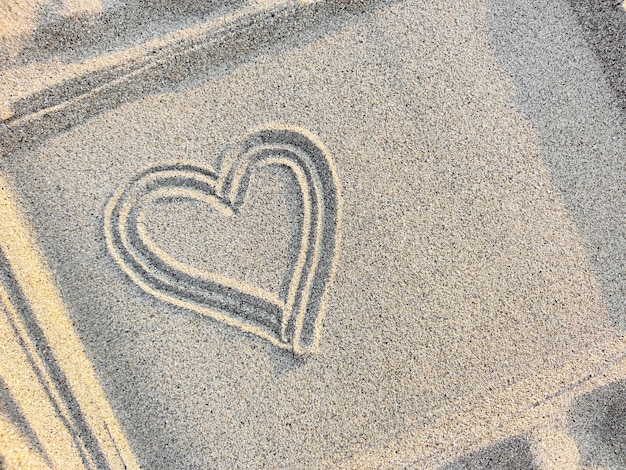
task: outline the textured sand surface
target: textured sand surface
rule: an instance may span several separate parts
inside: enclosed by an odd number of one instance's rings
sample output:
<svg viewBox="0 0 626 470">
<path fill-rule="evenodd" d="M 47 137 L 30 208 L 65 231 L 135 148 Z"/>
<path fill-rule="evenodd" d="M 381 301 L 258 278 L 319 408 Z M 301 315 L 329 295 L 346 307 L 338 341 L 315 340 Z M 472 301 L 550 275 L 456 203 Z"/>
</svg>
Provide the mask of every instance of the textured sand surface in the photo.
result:
<svg viewBox="0 0 626 470">
<path fill-rule="evenodd" d="M 504 468 L 565 468 L 571 464 L 621 466 L 625 460 L 608 441 L 621 429 L 604 410 L 624 402 L 623 372 L 626 282 L 626 132 L 616 90 L 569 2 L 474 0 L 439 2 L 413 0 L 384 3 L 324 16 L 286 38 L 204 73 L 194 70 L 189 79 L 103 111 L 31 148 L 15 146 L 0 164 L 14 187 L 112 407 L 140 464 L 145 468 L 336 468 L 341 467 L 488 468 L 496 461 Z M 341 209 L 335 221 L 340 238 L 326 297 L 318 349 L 299 356 L 260 337 L 171 301 L 178 291 L 157 298 L 127 275 L 106 246 L 106 212 L 112 198 L 150 168 L 184 162 L 219 173 L 224 154 L 252 130 L 278 124 L 306 129 L 326 148 L 336 174 Z M 280 297 L 299 252 L 293 247 L 308 207 L 291 173 L 267 166 L 254 169 L 240 212 L 228 216 L 207 200 L 171 197 L 146 205 L 141 227 L 164 255 L 197 272 L 218 273 Z"/>
<path fill-rule="evenodd" d="M 619 103 L 622 108 L 626 109 L 626 48 L 626 3 L 622 3 L 621 8 L 618 1 L 598 2 L 587 2 L 579 0 L 572 0 L 572 6 L 582 27 L 585 39 L 589 42 L 591 48 L 598 56 L 602 64 L 602 68 L 609 83 L 615 91 Z"/>
</svg>

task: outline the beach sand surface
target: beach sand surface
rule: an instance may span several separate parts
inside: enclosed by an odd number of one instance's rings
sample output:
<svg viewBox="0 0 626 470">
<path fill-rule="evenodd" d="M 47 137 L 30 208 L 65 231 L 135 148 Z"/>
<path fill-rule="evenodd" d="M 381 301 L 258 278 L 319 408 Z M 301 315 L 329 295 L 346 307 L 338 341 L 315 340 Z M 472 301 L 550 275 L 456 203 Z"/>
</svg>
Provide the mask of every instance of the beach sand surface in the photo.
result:
<svg viewBox="0 0 626 470">
<path fill-rule="evenodd" d="M 532 1 L 434 1 L 395 1 L 326 18 L 311 29 L 211 72 L 101 113 L 36 146 L 12 152 L 0 164 L 16 193 L 104 390 L 138 460 L 143 468 L 247 468 L 436 467 L 514 430 L 509 425 L 621 361 L 623 356 L 625 233 L 624 158 L 626 147 L 623 118 L 598 60 L 586 42 L 568 1 L 559 1 L 549 8 Z M 253 130 L 275 126 L 303 129 L 323 145 L 334 168 L 340 207 L 335 222 L 339 240 L 323 307 L 318 346 L 311 354 L 297 354 L 258 335 L 146 292 L 117 262 L 106 242 L 107 210 L 112 198 L 151 168 L 187 163 L 219 174 L 225 153 Z M 234 216 L 201 199 L 171 197 L 147 203 L 140 226 L 160 252 L 197 273 L 216 273 L 281 297 L 298 253 L 293 244 L 309 207 L 292 173 L 268 166 L 254 169 L 240 210 Z"/>
</svg>

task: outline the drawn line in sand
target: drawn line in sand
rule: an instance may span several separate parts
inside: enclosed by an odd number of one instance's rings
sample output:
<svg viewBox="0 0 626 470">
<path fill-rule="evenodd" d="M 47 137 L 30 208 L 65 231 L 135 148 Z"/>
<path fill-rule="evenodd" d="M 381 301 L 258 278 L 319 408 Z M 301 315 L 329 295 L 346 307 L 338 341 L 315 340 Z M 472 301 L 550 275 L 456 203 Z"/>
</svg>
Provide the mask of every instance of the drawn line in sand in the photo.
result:
<svg viewBox="0 0 626 470">
<path fill-rule="evenodd" d="M 0 81 L 0 157 L 40 143 L 100 114 L 154 93 L 178 87 L 196 86 L 200 83 L 221 76 L 231 65 L 249 60 L 265 49 L 301 36 L 303 32 L 344 15 L 374 7 L 378 3 L 373 0 L 346 1 L 326 0 L 266 0 L 257 2 L 248 2 L 232 11 L 191 27 L 175 31 L 163 36 L 119 51 L 107 53 L 81 62 L 64 64 L 54 60 L 52 69 L 41 82 L 38 69 L 33 72 L 20 68 L 17 75 L 9 68 L 7 80 Z M 15 80 L 19 80 L 21 87 L 14 87 Z"/>
<path fill-rule="evenodd" d="M 209 169 L 185 163 L 153 167 L 137 176 L 130 184 L 117 192 L 108 203 L 105 214 L 105 236 L 108 249 L 127 276 L 145 291 L 161 300 L 208 316 L 266 339 L 280 347 L 290 349 L 299 354 L 311 353 L 318 344 L 322 321 L 324 292 L 331 278 L 339 241 L 340 199 L 337 175 L 332 160 L 322 143 L 308 132 L 289 127 L 269 127 L 250 133 L 225 155 L 219 174 Z M 142 221 L 145 208 L 152 203 L 177 199 L 190 199 L 205 202 L 226 216 L 236 217 L 245 199 L 252 170 L 267 166 L 276 166 L 288 169 L 294 176 L 299 188 L 303 217 L 296 235 L 299 248 L 288 269 L 291 278 L 283 294 L 277 295 L 250 284 L 209 271 L 202 271 L 180 263 L 160 248 L 149 236 Z"/>
<path fill-rule="evenodd" d="M 139 465 L 101 386 L 98 377 L 75 330 L 68 311 L 62 300 L 49 267 L 41 255 L 35 242 L 32 230 L 17 202 L 17 196 L 4 175 L 0 173 L 0 345 L 2 352 L 0 356 L 0 468 L 109 469 L 138 469 Z"/>
</svg>

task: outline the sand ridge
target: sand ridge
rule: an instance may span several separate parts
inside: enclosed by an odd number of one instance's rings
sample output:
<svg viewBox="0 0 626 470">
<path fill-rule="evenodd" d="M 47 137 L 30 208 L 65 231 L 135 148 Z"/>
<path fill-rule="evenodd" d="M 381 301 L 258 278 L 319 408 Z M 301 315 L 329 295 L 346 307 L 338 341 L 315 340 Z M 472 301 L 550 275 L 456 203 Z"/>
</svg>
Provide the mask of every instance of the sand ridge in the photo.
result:
<svg viewBox="0 0 626 470">
<path fill-rule="evenodd" d="M 547 468 L 613 462 L 596 435 L 573 422 L 593 404 L 620 400 L 624 347 L 619 321 L 623 235 L 621 227 L 624 135 L 609 87 L 565 0 L 550 6 L 528 0 L 509 2 L 472 0 L 453 2 L 399 1 L 370 4 L 323 2 L 250 3 L 146 44 L 94 58 L 85 69 L 61 70 L 51 83 L 25 90 L 5 107 L 1 132 L 4 156 L 0 168 L 11 182 L 66 308 L 132 450 L 144 468 L 439 468 L 462 468 L 497 458 Z M 28 79 L 30 71 L 13 70 L 11 80 Z M 238 212 L 247 225 L 231 224 Z"/>
</svg>

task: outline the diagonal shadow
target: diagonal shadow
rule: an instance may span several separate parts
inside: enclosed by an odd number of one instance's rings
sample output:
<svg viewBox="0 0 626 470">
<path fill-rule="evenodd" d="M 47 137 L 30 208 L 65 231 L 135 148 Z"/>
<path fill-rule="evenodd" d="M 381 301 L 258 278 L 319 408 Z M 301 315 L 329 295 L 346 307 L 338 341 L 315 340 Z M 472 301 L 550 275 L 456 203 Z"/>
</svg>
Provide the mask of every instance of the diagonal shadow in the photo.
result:
<svg viewBox="0 0 626 470">
<path fill-rule="evenodd" d="M 613 470 L 623 469 L 626 465 L 626 380 L 619 380 L 583 395 L 574 400 L 568 414 L 568 432 L 577 443 L 582 465 Z"/>
<path fill-rule="evenodd" d="M 50 460 L 44 449 L 42 444 L 36 435 L 34 431 L 28 422 L 28 420 L 13 397 L 1 375 L 0 378 L 0 414 L 4 414 L 13 424 L 32 449 L 39 453 L 49 464 Z M 0 461 L 0 469 L 2 467 Z"/>
<path fill-rule="evenodd" d="M 507 438 L 463 456 L 454 461 L 439 468 L 439 470 L 536 470 L 539 468 L 531 451 L 530 441 L 527 436 L 521 435 Z"/>
<path fill-rule="evenodd" d="M 626 329 L 626 205 L 626 151 L 625 116 L 616 105 L 616 97 L 602 73 L 602 66 L 583 38 L 582 30 L 568 1 L 544 2 L 537 0 L 487 0 L 487 16 L 488 32 L 497 60 L 510 76 L 516 88 L 515 102 L 532 123 L 542 141 L 542 159 L 548 170 L 554 187 L 560 194 L 571 217 L 576 224 L 589 259 L 591 268 L 599 282 L 605 305 L 613 323 L 622 330 Z"/>
<path fill-rule="evenodd" d="M 153 42 L 125 50 L 125 60 L 107 58 L 95 65 L 94 69 L 62 81 L 11 103 L 4 122 L 0 122 L 0 155 L 7 155 L 34 146 L 102 113 L 152 94 L 168 91 L 180 91 L 197 87 L 210 80 L 215 80 L 230 73 L 239 66 L 265 54 L 301 46 L 329 32 L 346 27 L 361 15 L 390 4 L 397 0 L 368 0 L 345 2 L 334 0 L 320 0 L 309 2 L 279 2 L 242 7 L 212 21 L 181 31 L 174 32 L 163 42 Z"/>
</svg>

